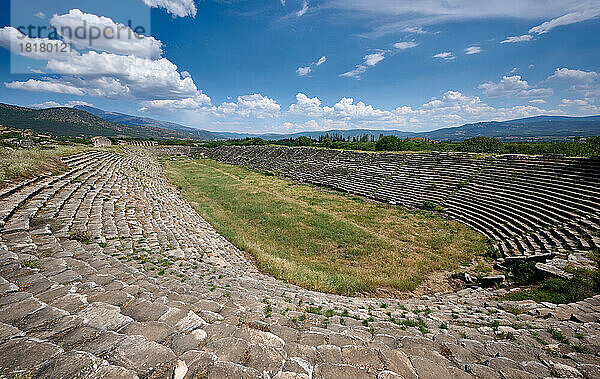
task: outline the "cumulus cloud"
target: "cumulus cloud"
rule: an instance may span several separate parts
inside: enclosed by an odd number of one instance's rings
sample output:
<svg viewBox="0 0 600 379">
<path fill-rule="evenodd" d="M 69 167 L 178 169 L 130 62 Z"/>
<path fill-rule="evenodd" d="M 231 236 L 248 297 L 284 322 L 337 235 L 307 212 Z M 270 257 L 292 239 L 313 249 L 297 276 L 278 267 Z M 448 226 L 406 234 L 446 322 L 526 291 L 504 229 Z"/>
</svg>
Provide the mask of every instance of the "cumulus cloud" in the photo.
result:
<svg viewBox="0 0 600 379">
<path fill-rule="evenodd" d="M 196 110 L 205 107 L 210 107 L 211 103 L 211 99 L 206 95 L 202 93 L 198 93 L 196 96 L 177 100 L 173 99 L 154 100 L 144 101 L 141 102 L 142 107 L 139 111 L 146 112 L 150 111 L 158 113 L 169 113 L 180 110 Z"/>
<path fill-rule="evenodd" d="M 40 80 L 16 81 L 4 84 L 7 88 L 41 92 L 61 93 L 81 96 L 86 95 L 97 97 L 114 98 L 121 98 L 141 102 L 145 111 L 171 109 L 193 109 L 210 104 L 210 99 L 198 89 L 189 74 L 179 74 L 177 66 L 165 58 L 154 60 L 136 57 L 132 55 L 127 56 L 90 51 L 84 54 L 60 61 L 56 60 L 50 60 L 46 67 L 54 73 L 62 75 L 59 79 L 46 77 Z"/>
<path fill-rule="evenodd" d="M 456 59 L 456 58 L 452 52 L 442 52 L 432 56 L 435 58 L 442 59 L 446 61 L 450 61 Z"/>
<path fill-rule="evenodd" d="M 197 13 L 197 9 L 194 0 L 142 0 L 147 6 L 154 8 L 163 8 L 174 17 L 186 17 L 188 16 L 195 17 Z"/>
<path fill-rule="evenodd" d="M 499 43 L 503 44 L 510 43 L 515 43 L 531 41 L 533 38 L 533 36 L 528 34 L 524 34 L 526 35 L 508 37 Z"/>
<path fill-rule="evenodd" d="M 498 83 L 488 82 L 481 84 L 478 88 L 482 89 L 485 94 L 490 97 L 497 97 L 514 95 L 521 91 L 529 89 L 529 85 L 527 81 L 521 79 L 521 76 L 517 75 L 512 76 L 504 76 Z"/>
<path fill-rule="evenodd" d="M 162 43 L 153 37 L 149 36 L 138 35 L 130 28 L 124 24 L 116 23 L 111 19 L 106 17 L 100 17 L 94 14 L 84 13 L 78 9 L 71 9 L 68 14 L 60 15 L 54 15 L 49 23 L 54 27 L 65 42 L 74 44 L 77 48 L 90 49 L 127 55 L 133 55 L 153 59 L 159 59 L 162 55 Z M 74 32 L 78 27 L 81 27 L 86 24 L 86 34 Z"/>
<path fill-rule="evenodd" d="M 535 99 L 528 101 L 533 104 L 545 104 L 546 102 L 545 100 L 541 99 Z"/>
<path fill-rule="evenodd" d="M 356 105 L 353 98 L 348 98 L 344 97 L 332 107 L 324 107 L 323 109 L 324 113 L 327 117 L 350 120 L 365 120 L 381 118 L 392 115 L 389 112 L 377 109 L 371 105 L 367 105 L 363 102 L 359 101 Z"/>
<path fill-rule="evenodd" d="M 478 54 L 482 52 L 481 47 L 477 46 L 472 46 L 465 49 L 465 54 L 469 55 Z"/>
<path fill-rule="evenodd" d="M 405 42 L 400 42 L 393 44 L 394 48 L 401 50 L 404 50 L 414 48 L 420 45 L 417 43 L 413 41 L 407 41 Z"/>
<path fill-rule="evenodd" d="M 533 105 L 519 105 L 521 106 L 495 108 L 481 101 L 479 97 L 465 95 L 458 91 L 446 91 L 441 98 L 432 100 L 416 108 L 401 106 L 391 110 L 383 110 L 353 99 L 345 97 L 331 107 L 321 105 L 321 101 L 317 98 L 311 98 L 301 93 L 296 96 L 297 102 L 290 106 L 289 114 L 311 118 L 312 123 L 285 123 L 284 128 L 292 130 L 325 130 L 333 127 L 342 129 L 355 128 L 382 128 L 387 129 L 431 127 L 457 126 L 465 123 L 489 120 L 503 120 L 547 114 L 565 114 L 560 110 L 546 110 Z M 542 100 L 531 104 L 544 104 Z"/>
<path fill-rule="evenodd" d="M 152 60 L 135 57 L 90 51 L 85 54 L 61 61 L 49 61 L 47 67 L 55 73 L 64 75 L 93 78 L 100 73 L 105 76 L 115 79 L 119 84 L 128 88 L 128 93 L 136 98 L 145 99 L 149 97 L 158 97 L 162 99 L 179 99 L 196 96 L 197 89 L 191 77 L 183 77 L 177 70 L 177 66 L 165 58 L 157 60 Z"/>
<path fill-rule="evenodd" d="M 62 42 L 45 38 L 30 38 L 22 33 L 14 27 L 9 26 L 7 27 L 0 28 L 0 46 L 10 51 L 11 53 L 20 55 L 35 60 L 56 60 L 67 59 L 72 56 L 80 54 L 77 51 L 67 48 L 65 52 L 61 52 L 54 48 L 52 52 L 41 52 L 37 49 L 30 52 L 21 49 L 21 46 L 26 46 L 27 44 L 36 45 L 56 45 Z"/>
<path fill-rule="evenodd" d="M 311 98 L 301 92 L 296 95 L 296 103 L 290 105 L 289 109 L 289 113 L 295 115 L 299 115 L 311 117 L 318 117 L 323 115 L 323 110 L 321 107 L 321 101 L 317 97 Z"/>
<path fill-rule="evenodd" d="M 248 117 L 252 116 L 259 119 L 269 118 L 273 118 L 280 115 L 281 106 L 274 100 L 260 94 L 239 96 L 236 103 L 224 103 L 215 110 L 215 114 L 220 115 L 229 115 L 236 114 L 242 117 Z"/>
<path fill-rule="evenodd" d="M 70 84 L 51 78 L 45 78 L 41 80 L 30 79 L 26 81 L 5 82 L 5 86 L 10 89 L 15 89 L 24 90 L 32 92 L 47 92 L 81 96 L 85 94 L 83 90 Z"/>
<path fill-rule="evenodd" d="M 504 76 L 498 83 L 488 82 L 481 84 L 478 88 L 483 90 L 486 95 L 490 97 L 515 96 L 527 98 L 538 97 L 548 97 L 554 95 L 554 90 L 551 88 L 531 88 L 528 82 L 524 80 L 518 75 L 511 76 Z"/>
<path fill-rule="evenodd" d="M 566 109 L 571 109 L 579 115 L 596 115 L 600 113 L 600 107 L 594 104 L 588 99 L 562 99 L 559 107 Z"/>
<path fill-rule="evenodd" d="M 547 80 L 554 80 L 566 82 L 570 84 L 577 85 L 581 85 L 590 84 L 600 79 L 600 74 L 596 72 L 592 71 L 586 71 L 575 69 L 561 68 L 557 68 L 553 75 L 549 76 Z"/>
</svg>

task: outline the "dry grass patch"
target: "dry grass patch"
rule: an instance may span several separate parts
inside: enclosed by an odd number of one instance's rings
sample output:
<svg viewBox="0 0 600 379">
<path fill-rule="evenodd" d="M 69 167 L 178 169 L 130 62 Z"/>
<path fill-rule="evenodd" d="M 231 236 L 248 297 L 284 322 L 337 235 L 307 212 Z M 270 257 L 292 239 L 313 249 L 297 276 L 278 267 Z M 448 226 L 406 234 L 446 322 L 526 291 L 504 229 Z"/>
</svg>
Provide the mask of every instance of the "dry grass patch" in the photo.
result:
<svg viewBox="0 0 600 379">
<path fill-rule="evenodd" d="M 27 178 L 46 172 L 51 172 L 55 173 L 59 172 L 65 168 L 64 164 L 61 162 L 60 157 L 76 153 L 82 151 L 83 147 L 75 147 L 61 146 L 53 149 L 34 148 L 30 149 L 16 149 L 4 147 L 0 147 L 0 182 L 0 187 L 6 183 L 2 182 L 6 180 L 16 181 Z"/>
<path fill-rule="evenodd" d="M 394 206 L 367 202 L 352 196 L 320 189 L 210 160 L 163 160 L 163 164 L 169 176 L 199 213 L 230 241 L 253 256 L 259 269 L 279 279 L 314 290 L 348 295 L 375 294 L 379 291 L 412 291 L 431 273 L 443 270 L 454 270 L 461 264 L 469 264 L 476 255 L 483 254 L 486 247 L 484 237 L 459 223 L 443 219 L 426 212 L 409 212 Z"/>
</svg>

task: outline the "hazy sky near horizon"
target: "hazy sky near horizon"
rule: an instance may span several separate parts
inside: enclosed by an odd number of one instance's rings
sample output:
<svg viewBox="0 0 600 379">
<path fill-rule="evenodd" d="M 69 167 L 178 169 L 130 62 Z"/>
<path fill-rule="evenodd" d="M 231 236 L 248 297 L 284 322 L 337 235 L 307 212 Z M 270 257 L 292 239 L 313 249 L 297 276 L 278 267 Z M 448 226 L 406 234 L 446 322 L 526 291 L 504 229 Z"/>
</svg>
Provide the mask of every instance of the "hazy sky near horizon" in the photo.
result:
<svg viewBox="0 0 600 379">
<path fill-rule="evenodd" d="M 478 0 L 427 0 L 419 2 L 400 0 L 122 0 L 113 3 L 101 0 L 27 1 L 16 0 L 0 4 L 0 102 L 39 107 L 90 105 L 106 110 L 150 117 L 214 131 L 271 132 L 360 128 L 423 131 L 478 121 L 503 120 L 540 115 L 600 115 L 600 1 Z M 73 44 L 67 51 L 47 51 L 50 44 L 56 48 L 56 40 Z M 87 36 L 66 33 L 84 25 Z M 127 38 L 113 34 L 120 29 Z M 101 36 L 89 38 L 98 30 Z"/>
</svg>

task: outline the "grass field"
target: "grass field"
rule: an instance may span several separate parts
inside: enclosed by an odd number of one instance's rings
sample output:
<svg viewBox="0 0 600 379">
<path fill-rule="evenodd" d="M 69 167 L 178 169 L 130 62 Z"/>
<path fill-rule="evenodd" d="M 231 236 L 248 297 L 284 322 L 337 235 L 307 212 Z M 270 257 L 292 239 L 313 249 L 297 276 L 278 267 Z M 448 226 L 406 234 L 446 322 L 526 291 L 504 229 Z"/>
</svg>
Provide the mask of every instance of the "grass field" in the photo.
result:
<svg viewBox="0 0 600 379">
<path fill-rule="evenodd" d="M 168 175 L 198 212 L 231 242 L 253 256 L 259 269 L 279 279 L 314 290 L 348 295 L 367 294 L 379 294 L 414 290 L 431 273 L 442 270 L 454 270 L 461 264 L 469 264 L 475 256 L 483 254 L 486 247 L 484 237 L 459 223 L 432 216 L 427 213 L 405 211 L 397 207 L 372 203 L 347 195 L 319 189 L 210 160 L 180 160 L 162 160 Z"/>
</svg>

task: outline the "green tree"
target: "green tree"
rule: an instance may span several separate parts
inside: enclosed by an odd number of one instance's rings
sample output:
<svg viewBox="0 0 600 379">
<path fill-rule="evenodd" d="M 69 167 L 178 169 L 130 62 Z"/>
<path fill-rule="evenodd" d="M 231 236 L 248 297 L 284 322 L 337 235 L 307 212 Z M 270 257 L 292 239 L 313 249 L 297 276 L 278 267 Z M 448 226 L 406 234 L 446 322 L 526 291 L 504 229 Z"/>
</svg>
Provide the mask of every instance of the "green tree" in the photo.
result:
<svg viewBox="0 0 600 379">
<path fill-rule="evenodd" d="M 312 139 L 309 138 L 304 136 L 299 136 L 301 137 L 296 138 L 295 143 L 296 146 L 311 146 L 313 142 Z"/>
<path fill-rule="evenodd" d="M 395 136 L 383 136 L 378 139 L 375 145 L 375 150 L 380 151 L 398 151 L 402 145 L 403 141 L 399 138 Z"/>
</svg>

